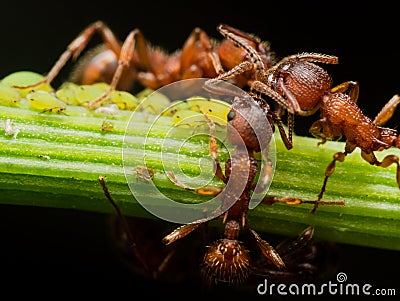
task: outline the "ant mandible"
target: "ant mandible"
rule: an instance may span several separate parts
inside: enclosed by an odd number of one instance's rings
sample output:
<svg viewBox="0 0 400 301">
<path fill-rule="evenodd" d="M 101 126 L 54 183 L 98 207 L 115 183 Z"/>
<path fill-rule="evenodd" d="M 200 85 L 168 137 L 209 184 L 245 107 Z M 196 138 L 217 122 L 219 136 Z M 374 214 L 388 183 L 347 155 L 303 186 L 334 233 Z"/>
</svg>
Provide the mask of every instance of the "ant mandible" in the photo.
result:
<svg viewBox="0 0 400 301">
<path fill-rule="evenodd" d="M 209 247 L 203 258 L 202 270 L 206 278 L 216 281 L 231 282 L 236 282 L 244 280 L 249 276 L 251 264 L 249 251 L 238 239 L 241 228 L 248 230 L 256 242 L 263 255 L 279 269 L 285 268 L 285 264 L 276 250 L 247 225 L 247 215 L 249 204 L 252 200 L 252 191 L 262 190 L 271 179 L 272 173 L 272 167 L 268 158 L 263 158 L 267 164 L 265 169 L 260 174 L 261 184 L 258 188 L 254 182 L 256 178 L 259 166 L 253 154 L 268 147 L 272 134 L 270 123 L 265 116 L 265 112 L 258 103 L 249 97 L 236 97 L 227 116 L 228 123 L 227 130 L 228 140 L 236 147 L 234 152 L 225 165 L 225 175 L 223 172 L 220 163 L 217 158 L 218 152 L 215 136 L 215 124 L 205 115 L 208 124 L 210 128 L 210 154 L 214 161 L 215 175 L 227 185 L 231 184 L 229 190 L 213 188 L 214 194 L 221 199 L 221 214 L 217 217 L 222 217 L 225 225 L 224 238 L 217 241 Z M 179 227 L 163 238 L 163 242 L 168 245 L 184 237 L 209 220 L 201 219 Z M 316 207 L 315 201 L 307 201 L 290 197 L 279 198 L 274 196 L 270 196 L 263 198 L 262 202 L 269 205 L 279 202 L 292 205 L 311 203 Z M 170 179 L 181 188 L 201 194 L 204 188 L 198 189 L 190 188 L 176 179 L 173 173 L 168 172 Z M 337 205 L 343 205 L 343 202 L 319 202 L 320 204 Z M 241 187 L 241 183 L 246 183 L 244 188 L 237 192 L 235 187 Z M 256 133 L 262 133 L 264 139 L 259 139 Z M 233 199 L 234 203 L 230 207 L 226 205 Z M 208 195 L 212 189 L 206 189 Z"/>
<path fill-rule="evenodd" d="M 108 26 L 103 21 L 96 21 L 85 28 L 68 46 L 42 81 L 23 88 L 34 88 L 44 83 L 51 83 L 70 58 L 76 59 L 97 31 L 105 43 L 87 53 L 87 57 L 83 59 L 72 74 L 72 78 L 82 84 L 90 84 L 101 81 L 110 83 L 109 89 L 98 99 L 88 104 L 89 108 L 93 108 L 104 100 L 117 88 L 121 90 L 129 90 L 136 79 L 145 87 L 156 89 L 179 80 L 199 77 L 212 78 L 223 72 L 219 57 L 214 47 L 214 43 L 202 29 L 196 28 L 192 31 L 181 49 L 171 54 L 167 53 L 159 47 L 150 46 L 139 29 L 135 29 L 130 32 L 122 44 Z"/>
<path fill-rule="evenodd" d="M 325 172 L 325 177 L 322 188 L 318 196 L 318 200 L 322 199 L 323 194 L 326 188 L 328 178 L 334 173 L 336 161 L 343 162 L 346 156 L 351 153 L 358 147 L 361 151 L 361 155 L 364 160 L 371 164 L 385 168 L 397 164 L 396 177 L 397 184 L 400 189 L 400 171 L 399 158 L 394 155 L 387 155 L 380 162 L 376 157 L 374 152 L 400 146 L 400 139 L 397 131 L 389 128 L 381 127 L 386 121 L 390 119 L 395 109 L 400 102 L 400 95 L 394 95 L 377 115 L 373 120 L 364 115 L 360 108 L 356 104 L 359 93 L 359 86 L 357 82 L 348 82 L 334 88 L 323 96 L 320 108 L 322 118 L 314 123 L 310 129 L 310 134 L 323 139 L 318 144 L 323 144 L 328 140 L 339 140 L 343 134 L 346 138 L 346 143 L 344 152 L 338 152 L 334 154 L 332 162 L 328 166 Z M 344 94 L 348 90 L 348 94 Z"/>
</svg>

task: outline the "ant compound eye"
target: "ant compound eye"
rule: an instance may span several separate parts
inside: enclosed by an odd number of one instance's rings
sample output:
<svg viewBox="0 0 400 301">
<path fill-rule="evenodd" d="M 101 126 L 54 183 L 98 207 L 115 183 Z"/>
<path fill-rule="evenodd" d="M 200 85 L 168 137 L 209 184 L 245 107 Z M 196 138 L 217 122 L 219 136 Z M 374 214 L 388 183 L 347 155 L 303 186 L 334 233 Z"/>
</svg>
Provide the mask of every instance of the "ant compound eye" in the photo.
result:
<svg viewBox="0 0 400 301">
<path fill-rule="evenodd" d="M 229 121 L 233 120 L 233 119 L 235 116 L 235 112 L 234 111 L 230 111 L 227 115 L 227 120 Z"/>
</svg>

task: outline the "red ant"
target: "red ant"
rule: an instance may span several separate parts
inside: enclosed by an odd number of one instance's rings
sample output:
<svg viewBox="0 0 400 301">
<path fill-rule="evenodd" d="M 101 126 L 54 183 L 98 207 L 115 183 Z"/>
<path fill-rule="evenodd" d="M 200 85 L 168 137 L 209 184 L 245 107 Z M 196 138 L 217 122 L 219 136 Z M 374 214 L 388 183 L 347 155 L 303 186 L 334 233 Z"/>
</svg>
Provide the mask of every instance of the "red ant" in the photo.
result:
<svg viewBox="0 0 400 301">
<path fill-rule="evenodd" d="M 287 109 L 289 116 L 289 136 L 280 128 L 280 133 L 287 150 L 292 148 L 293 119 L 295 113 L 304 116 L 312 115 L 320 108 L 323 119 L 312 125 L 311 131 L 314 136 L 333 139 L 344 134 L 347 140 L 346 148 L 344 153 L 336 153 L 333 162 L 328 166 L 323 186 L 317 200 L 320 201 L 325 190 L 327 178 L 333 173 L 336 160 L 342 162 L 345 156 L 358 147 L 362 150 L 362 157 L 371 164 L 383 167 L 387 167 L 394 163 L 398 166 L 396 176 L 397 182 L 400 188 L 400 170 L 397 156 L 391 155 L 386 156 L 382 162 L 378 161 L 373 152 L 399 145 L 397 132 L 391 129 L 379 127 L 390 118 L 396 105 L 396 100 L 389 102 L 373 122 L 364 115 L 355 103 L 358 97 L 358 83 L 349 81 L 332 88 L 332 80 L 330 75 L 322 68 L 313 62 L 333 64 L 338 64 L 338 57 L 317 53 L 303 53 L 285 57 L 272 67 L 267 69 L 260 53 L 226 25 L 221 25 L 217 28 L 227 39 L 231 39 L 236 45 L 248 53 L 248 58 L 230 70 L 206 82 L 206 88 L 213 91 L 218 91 L 217 80 L 224 80 L 249 71 L 253 72 L 254 78 L 250 86 L 250 91 L 265 95 L 273 99 L 280 105 Z M 273 114 L 273 120 L 280 122 L 279 114 Z M 344 93 L 350 89 L 349 94 Z"/>
<path fill-rule="evenodd" d="M 238 34 L 238 30 L 226 25 L 222 24 L 217 27 L 220 32 L 227 40 L 231 40 L 235 46 L 239 48 L 248 55 L 239 63 L 228 71 L 206 82 L 206 88 L 216 92 L 216 84 L 218 80 L 227 80 L 247 73 L 248 83 L 250 91 L 260 93 L 275 100 L 280 107 L 284 107 L 288 112 L 288 135 L 280 129 L 280 134 L 287 149 L 293 148 L 292 141 L 294 115 L 308 116 L 314 114 L 319 108 L 322 96 L 331 88 L 332 82 L 330 75 L 322 68 L 313 62 L 332 64 L 337 64 L 339 59 L 335 56 L 317 53 L 303 53 L 289 56 L 282 59 L 271 67 L 272 60 L 265 60 L 264 50 L 260 51 L 260 49 L 249 43 L 245 36 L 251 37 L 251 34 Z M 273 118 L 279 122 L 281 113 L 277 113 Z"/>
<path fill-rule="evenodd" d="M 361 155 L 364 160 L 371 164 L 385 168 L 393 164 L 397 164 L 396 178 L 397 184 L 400 189 L 400 171 L 399 158 L 394 155 L 387 155 L 380 162 L 373 152 L 380 151 L 394 147 L 400 148 L 400 139 L 397 131 L 389 128 L 381 127 L 386 121 L 390 119 L 395 109 L 400 102 L 400 95 L 394 95 L 373 120 L 364 115 L 360 109 L 356 104 L 359 92 L 359 87 L 357 82 L 349 82 L 331 89 L 330 93 L 325 94 L 322 98 L 322 102 L 320 108 L 322 118 L 314 123 L 310 129 L 310 133 L 316 137 L 322 138 L 321 144 L 325 143 L 327 139 L 332 140 L 339 140 L 343 134 L 346 138 L 345 152 L 336 152 L 333 157 L 333 161 L 329 164 L 325 172 L 325 178 L 318 200 L 322 198 L 328 179 L 334 171 L 336 161 L 343 162 L 346 156 L 351 153 L 358 147 L 361 151 Z M 350 88 L 348 94 L 344 93 Z"/>
<path fill-rule="evenodd" d="M 227 117 L 228 122 L 227 131 L 228 140 L 236 147 L 234 152 L 225 164 L 225 174 L 218 159 L 218 148 L 215 137 L 216 133 L 215 124 L 205 115 L 206 120 L 210 128 L 210 140 L 209 144 L 210 154 L 214 162 L 215 176 L 225 183 L 225 188 L 193 189 L 178 181 L 172 172 L 167 173 L 174 184 L 186 190 L 208 195 L 212 193 L 222 200 L 214 219 L 222 217 L 225 225 L 224 238 L 218 240 L 206 249 L 207 251 L 202 258 L 201 269 L 203 279 L 209 283 L 218 282 L 236 283 L 246 280 L 251 274 L 257 270 L 252 263 L 250 253 L 242 242 L 238 240 L 242 228 L 249 234 L 257 245 L 264 258 L 271 262 L 281 276 L 290 273 L 279 253 L 255 231 L 247 225 L 247 214 L 250 202 L 259 200 L 252 199 L 252 191 L 261 192 L 272 177 L 272 166 L 266 154 L 262 151 L 262 158 L 266 163 L 266 168 L 260 172 L 255 153 L 268 149 L 272 133 L 270 122 L 266 117 L 265 112 L 266 108 L 262 109 L 250 96 L 243 95 L 235 98 Z M 179 240 L 210 220 L 205 218 L 181 226 L 177 228 L 163 238 L 162 242 L 167 246 Z M 308 241 L 312 239 L 313 228 L 308 228 L 292 243 L 280 248 L 289 258 L 296 253 L 294 249 L 302 245 L 302 241 Z M 279 202 L 292 205 L 311 203 L 316 207 L 315 201 L 307 201 L 289 197 L 280 198 L 273 196 L 263 197 L 262 203 L 270 205 Z M 132 235 L 128 235 L 132 251 L 135 256 L 144 267 L 148 267 Z M 107 197 L 115 208 L 119 217 L 123 219 L 122 214 L 116 203 L 112 199 L 104 182 L 104 177 L 99 180 Z M 321 202 L 321 204 L 334 205 L 343 205 L 343 202 Z M 161 263 L 163 267 L 170 259 L 169 252 Z M 123 222 L 124 232 L 129 232 L 129 227 Z M 255 184 L 258 175 L 259 182 Z"/>
<path fill-rule="evenodd" d="M 184 43 L 182 49 L 169 54 L 160 48 L 152 46 L 148 43 L 139 29 L 135 29 L 130 32 L 122 44 L 108 26 L 100 20 L 91 24 L 80 33 L 69 45 L 42 81 L 28 87 L 33 88 L 44 83 L 51 83 L 66 63 L 72 57 L 76 59 L 96 32 L 100 33 L 104 43 L 89 53 L 76 68 L 72 75 L 72 79 L 82 84 L 90 84 L 101 81 L 110 83 L 109 89 L 103 96 L 89 104 L 89 108 L 93 108 L 107 98 L 114 89 L 129 90 L 135 80 L 139 81 L 143 86 L 156 89 L 176 81 L 184 79 L 205 77 L 212 78 L 223 72 L 223 69 L 214 45 L 215 44 L 201 28 L 195 28 Z"/>
</svg>

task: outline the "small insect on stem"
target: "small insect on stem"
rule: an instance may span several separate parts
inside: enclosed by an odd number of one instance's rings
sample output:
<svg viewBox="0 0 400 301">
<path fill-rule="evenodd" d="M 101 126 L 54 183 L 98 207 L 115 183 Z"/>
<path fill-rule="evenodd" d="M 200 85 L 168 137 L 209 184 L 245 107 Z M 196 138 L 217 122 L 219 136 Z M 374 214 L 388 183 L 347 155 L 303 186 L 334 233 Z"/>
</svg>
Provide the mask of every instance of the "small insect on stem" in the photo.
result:
<svg viewBox="0 0 400 301">
<path fill-rule="evenodd" d="M 67 106 L 64 102 L 60 100 L 53 95 L 48 92 L 40 90 L 36 90 L 38 91 L 33 91 L 28 94 L 27 97 L 31 106 L 35 109 L 39 110 L 43 112 L 52 112 L 60 114 L 61 113 L 65 113 Z"/>
</svg>

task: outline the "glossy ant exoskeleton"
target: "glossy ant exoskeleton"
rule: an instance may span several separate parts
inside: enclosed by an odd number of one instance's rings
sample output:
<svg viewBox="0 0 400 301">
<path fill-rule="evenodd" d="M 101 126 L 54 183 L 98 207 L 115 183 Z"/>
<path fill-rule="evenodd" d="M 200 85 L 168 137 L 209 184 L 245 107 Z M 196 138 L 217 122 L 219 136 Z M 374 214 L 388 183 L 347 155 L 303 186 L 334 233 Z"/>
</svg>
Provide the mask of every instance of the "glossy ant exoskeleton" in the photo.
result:
<svg viewBox="0 0 400 301">
<path fill-rule="evenodd" d="M 225 173 L 223 173 L 220 163 L 217 158 L 218 150 L 215 138 L 215 127 L 211 120 L 206 117 L 210 128 L 210 154 L 214 160 L 215 172 L 216 177 L 223 181 L 226 185 L 230 185 L 228 191 L 221 189 L 214 188 L 214 192 L 221 201 L 220 214 L 225 224 L 224 237 L 208 247 L 203 259 L 202 270 L 207 278 L 213 281 L 232 282 L 242 281 L 249 276 L 251 269 L 251 261 L 249 252 L 243 244 L 238 241 L 240 231 L 243 227 L 252 235 L 263 255 L 279 269 L 283 269 L 286 265 L 276 250 L 247 225 L 247 214 L 249 205 L 252 200 L 252 193 L 263 187 L 271 180 L 272 168 L 268 163 L 268 158 L 263 158 L 267 163 L 267 167 L 259 175 L 262 184 L 259 188 L 254 184 L 259 167 L 253 154 L 268 147 L 272 134 L 272 130 L 264 110 L 250 97 L 236 97 L 227 116 L 228 122 L 227 132 L 228 140 L 237 147 L 225 165 Z M 201 219 L 179 227 L 163 238 L 164 243 L 168 245 L 189 234 L 207 221 L 207 219 Z M 292 205 L 311 203 L 316 207 L 315 201 L 306 201 L 290 197 L 279 198 L 272 196 L 263 197 L 263 203 L 270 204 L 281 202 Z M 169 172 L 170 179 L 179 187 L 202 194 L 200 190 L 190 188 L 177 180 L 172 172 Z M 343 202 L 319 202 L 324 204 L 335 205 L 343 205 Z M 235 192 L 235 187 L 241 187 L 245 183 L 244 189 Z M 226 206 L 234 198 L 234 203 L 230 207 Z"/>
<path fill-rule="evenodd" d="M 332 80 L 329 74 L 322 68 L 314 63 L 316 62 L 330 64 L 337 64 L 339 59 L 335 56 L 317 53 L 303 53 L 289 56 L 282 59 L 274 65 L 270 65 L 271 61 L 265 60 L 264 52 L 250 44 L 243 34 L 239 35 L 237 30 L 227 25 L 221 24 L 218 29 L 222 35 L 247 54 L 242 61 L 229 70 L 206 82 L 206 88 L 213 91 L 217 91 L 216 83 L 220 80 L 227 80 L 245 74 L 252 74 L 247 76 L 248 80 L 247 84 L 251 93 L 256 92 L 271 98 L 276 101 L 279 106 L 285 108 L 288 113 L 288 134 L 281 130 L 280 133 L 287 150 L 293 148 L 292 141 L 294 115 L 308 116 L 314 114 L 319 108 L 322 96 L 330 90 L 332 84 Z M 280 113 L 274 115 L 275 121 L 280 122 Z"/>
<path fill-rule="evenodd" d="M 229 26 L 221 25 L 217 28 L 226 38 L 231 40 L 239 47 L 248 53 L 248 58 L 230 70 L 206 82 L 206 89 L 218 91 L 217 80 L 225 80 L 250 71 L 254 74 L 250 87 L 250 93 L 259 93 L 273 99 L 280 105 L 287 109 L 289 119 L 288 128 L 288 137 L 280 125 L 279 114 L 271 115 L 274 121 L 278 123 L 282 139 L 287 149 L 292 149 L 293 118 L 295 114 L 306 116 L 314 114 L 320 108 L 322 119 L 313 124 L 311 131 L 312 135 L 326 139 L 336 140 L 345 134 L 347 140 L 345 152 L 336 153 L 333 160 L 326 170 L 324 183 L 318 198 L 319 202 L 322 197 L 328 177 L 333 173 L 336 161 L 342 162 L 347 154 L 351 153 L 358 146 L 361 150 L 362 157 L 371 164 L 383 167 L 387 167 L 393 164 L 397 164 L 396 180 L 400 188 L 400 175 L 399 160 L 397 156 L 388 155 L 380 162 L 372 152 L 399 146 L 398 135 L 395 130 L 379 127 L 390 118 L 399 101 L 396 97 L 389 102 L 373 121 L 366 117 L 356 105 L 359 90 L 358 83 L 349 81 L 333 87 L 331 76 L 314 62 L 333 64 L 338 64 L 338 57 L 317 53 L 303 53 L 285 57 L 269 69 L 266 68 L 259 51 L 247 43 L 243 37 L 236 34 Z"/>
<path fill-rule="evenodd" d="M 346 156 L 351 153 L 358 147 L 361 151 L 361 155 L 364 160 L 371 164 L 385 168 L 393 164 L 397 164 L 396 177 L 397 184 L 400 189 L 400 171 L 399 158 L 394 155 L 387 155 L 380 162 L 376 157 L 374 152 L 400 146 L 400 139 L 397 131 L 389 128 L 381 127 L 392 115 L 395 109 L 400 102 L 400 95 L 394 95 L 373 120 L 364 115 L 361 110 L 356 104 L 358 97 L 358 82 L 349 82 L 331 89 L 331 93 L 326 93 L 322 98 L 320 109 L 322 118 L 314 123 L 310 129 L 310 134 L 323 139 L 317 144 L 322 144 L 329 140 L 339 140 L 343 134 L 346 139 L 345 151 L 334 153 L 333 160 L 328 166 L 325 172 L 325 179 L 321 190 L 318 196 L 318 200 L 321 200 L 326 187 L 327 181 L 334 171 L 336 161 L 343 162 Z M 348 90 L 348 94 L 344 94 Z"/>
</svg>

